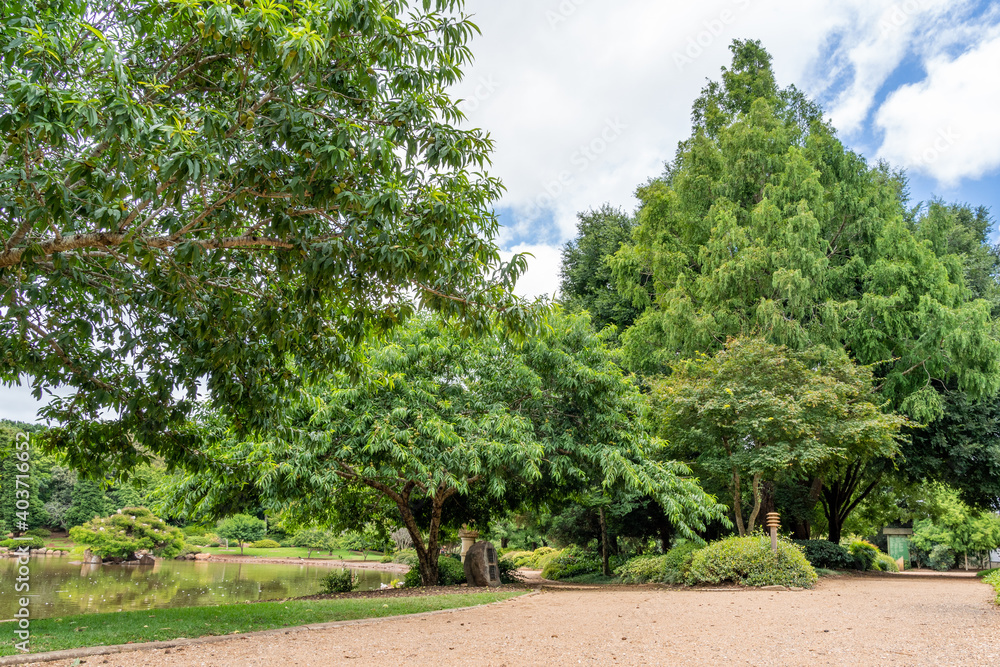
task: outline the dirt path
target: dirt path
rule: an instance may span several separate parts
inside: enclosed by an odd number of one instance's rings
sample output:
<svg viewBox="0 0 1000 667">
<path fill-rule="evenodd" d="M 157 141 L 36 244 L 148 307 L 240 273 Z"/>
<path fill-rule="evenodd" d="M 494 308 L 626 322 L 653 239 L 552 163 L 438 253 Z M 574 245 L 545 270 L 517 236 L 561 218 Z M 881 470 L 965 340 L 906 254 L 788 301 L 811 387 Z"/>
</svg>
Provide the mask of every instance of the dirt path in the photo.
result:
<svg viewBox="0 0 1000 667">
<path fill-rule="evenodd" d="M 489 607 L 416 619 L 407 618 L 319 631 L 245 639 L 180 649 L 89 658 L 87 665 L 179 667 L 247 665 L 251 666 L 316 667 L 334 665 L 451 665 L 467 662 L 483 665 L 859 665 L 1000 665 L 1000 610 L 990 603 L 992 589 L 978 581 L 961 579 L 900 577 L 823 579 L 812 592 L 741 591 L 731 592 L 672 591 L 654 588 L 558 589 Z"/>
<path fill-rule="evenodd" d="M 377 560 L 361 561 L 314 558 L 312 559 L 277 557 L 272 558 L 234 555 L 212 555 L 206 562 L 265 564 L 286 564 L 335 567 L 336 568 L 363 569 L 406 574 L 411 567 L 396 563 L 382 563 Z"/>
</svg>

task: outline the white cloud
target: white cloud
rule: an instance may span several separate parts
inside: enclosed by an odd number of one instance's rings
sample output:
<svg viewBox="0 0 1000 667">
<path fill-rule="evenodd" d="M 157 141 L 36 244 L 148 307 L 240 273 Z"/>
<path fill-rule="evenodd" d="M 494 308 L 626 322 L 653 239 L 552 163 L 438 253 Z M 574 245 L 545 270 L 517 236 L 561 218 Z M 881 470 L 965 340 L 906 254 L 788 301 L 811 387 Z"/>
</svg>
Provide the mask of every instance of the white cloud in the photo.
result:
<svg viewBox="0 0 1000 667">
<path fill-rule="evenodd" d="M 534 256 L 528 258 L 528 270 L 518 282 L 515 291 L 519 296 L 531 299 L 541 296 L 556 297 L 559 291 L 561 258 L 561 248 L 549 245 L 529 245 L 524 244 L 513 247 L 509 252 L 501 253 L 504 261 L 509 261 L 514 254 L 521 253 L 529 253 Z"/>
<path fill-rule="evenodd" d="M 37 410 L 47 402 L 47 397 L 43 397 L 43 401 L 39 402 L 32 396 L 30 387 L 26 385 L 20 385 L 6 386 L 0 385 L 0 418 L 29 423 L 35 423 L 40 421 L 37 416 Z"/>
<path fill-rule="evenodd" d="M 941 55 L 927 64 L 928 76 L 923 82 L 902 87 L 890 96 L 877 114 L 876 123 L 885 133 L 879 155 L 893 162 L 934 177 L 944 186 L 953 186 L 965 178 L 977 178 L 1000 166 L 1000 126 L 995 122 L 996 110 L 1000 104 L 1000 87 L 996 79 L 996 71 L 1000 61 L 1000 34 L 996 30 L 975 48 L 954 59 Z"/>
<path fill-rule="evenodd" d="M 730 62 L 729 46 L 734 38 L 760 39 L 773 56 L 780 85 L 796 84 L 814 94 L 825 92 L 825 80 L 816 87 L 807 78 L 832 33 L 850 33 L 853 44 L 875 43 L 880 30 L 879 19 L 896 3 L 885 0 L 716 0 L 698 3 L 651 0 L 506 0 L 468 0 L 466 7 L 484 33 L 471 44 L 476 60 L 455 95 L 471 100 L 466 106 L 472 125 L 488 129 L 498 144 L 491 173 L 503 180 L 508 190 L 500 205 L 514 215 L 501 241 L 506 244 L 574 237 L 578 212 L 609 202 L 627 209 L 633 207 L 635 186 L 662 172 L 663 163 L 673 158 L 677 143 L 690 135 L 690 107 L 708 78 L 717 79 L 720 67 Z M 858 88 L 850 102 L 866 110 L 874 97 L 875 84 L 889 74 L 880 71 L 862 76 L 868 83 Z M 856 55 L 855 61 L 869 63 L 879 59 L 878 47 Z M 938 6 L 944 0 L 920 0 Z"/>
</svg>

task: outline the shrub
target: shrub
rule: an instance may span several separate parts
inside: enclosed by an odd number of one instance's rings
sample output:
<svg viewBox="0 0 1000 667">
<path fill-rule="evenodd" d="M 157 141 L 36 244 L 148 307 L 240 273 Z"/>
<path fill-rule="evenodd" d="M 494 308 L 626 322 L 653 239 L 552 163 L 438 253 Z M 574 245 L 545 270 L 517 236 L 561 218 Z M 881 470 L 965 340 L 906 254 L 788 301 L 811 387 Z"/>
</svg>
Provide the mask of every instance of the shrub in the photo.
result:
<svg viewBox="0 0 1000 667">
<path fill-rule="evenodd" d="M 51 537 L 51 531 L 47 529 L 43 528 L 34 528 L 25 532 L 26 537 L 27 536 L 43 538 L 47 538 Z"/>
<path fill-rule="evenodd" d="M 877 555 L 874 565 L 875 569 L 882 572 L 886 572 L 899 573 L 899 568 L 897 562 L 885 553 L 879 552 Z"/>
<path fill-rule="evenodd" d="M 38 537 L 32 537 L 28 540 L 8 539 L 0 542 L 0 547 L 5 547 L 12 550 L 15 550 L 25 545 L 29 549 L 38 549 L 45 548 L 45 541 Z"/>
<path fill-rule="evenodd" d="M 807 558 L 814 568 L 821 568 L 834 570 L 855 569 L 856 561 L 847 548 L 827 540 L 820 540 L 794 540 L 793 542 L 802 548 Z"/>
<path fill-rule="evenodd" d="M 950 548 L 943 544 L 939 544 L 934 546 L 928 556 L 928 561 L 931 567 L 937 571 L 946 571 L 952 568 L 955 561 L 955 557 L 954 553 Z"/>
<path fill-rule="evenodd" d="M 517 571 L 518 567 L 513 559 L 509 557 L 509 554 L 504 554 L 498 558 L 498 564 L 499 576 L 501 583 L 506 584 L 520 583 L 523 580 Z"/>
<path fill-rule="evenodd" d="M 994 570 L 982 578 L 984 582 L 993 586 L 997 594 L 995 602 L 1000 606 L 1000 570 Z"/>
<path fill-rule="evenodd" d="M 201 526 L 193 525 L 188 525 L 190 526 L 185 526 L 182 530 L 185 536 L 192 537 L 197 537 L 204 536 L 207 532 L 205 527 Z M 192 542 L 188 539 L 188 543 Z"/>
<path fill-rule="evenodd" d="M 801 587 L 811 587 L 817 578 L 816 572 L 804 555 L 802 549 L 786 540 L 779 541 L 777 556 L 772 552 L 770 538 L 752 536 L 748 537 L 731 537 L 716 542 L 694 553 L 685 581 L 690 584 L 707 583 L 715 584 L 729 582 L 756 587 L 774 585 Z"/>
<path fill-rule="evenodd" d="M 207 546 L 209 543 L 204 536 L 190 536 L 186 537 L 185 541 L 187 545 L 200 546 Z"/>
<path fill-rule="evenodd" d="M 8 532 L 7 525 L 5 521 L 6 520 L 0 519 L 0 536 L 5 536 Z"/>
<path fill-rule="evenodd" d="M 703 547 L 693 542 L 687 541 L 681 541 L 666 553 L 664 582 L 674 584 L 683 583 L 684 579 L 688 572 L 695 553 L 697 553 Z"/>
<path fill-rule="evenodd" d="M 452 586 L 467 582 L 463 565 L 459 558 L 449 555 L 441 555 L 438 561 L 438 586 Z M 423 585 L 418 565 L 414 564 L 404 577 L 406 587 L 413 588 L 419 587 Z"/>
<path fill-rule="evenodd" d="M 880 552 L 876 546 L 863 540 L 855 540 L 849 545 L 848 550 L 855 561 L 855 569 L 866 571 L 873 569 L 877 558 Z"/>
<path fill-rule="evenodd" d="M 330 572 L 320 580 L 323 593 L 329 594 L 340 593 L 348 593 L 354 590 L 358 586 L 358 582 L 353 573 L 349 570 L 336 570 Z"/>
<path fill-rule="evenodd" d="M 392 555 L 386 554 L 380 558 L 380 562 L 383 563 L 392 563 L 393 559 Z"/>
<path fill-rule="evenodd" d="M 527 567 L 533 569 L 544 569 L 546 563 L 559 551 L 551 547 L 541 547 L 533 551 L 523 567 Z"/>
<path fill-rule="evenodd" d="M 393 562 L 408 565 L 412 567 L 417 565 L 418 561 L 417 555 L 415 549 L 404 549 L 396 553 L 392 558 Z"/>
<path fill-rule="evenodd" d="M 533 554 L 531 551 L 515 550 L 511 550 L 504 553 L 502 557 L 506 558 L 517 567 L 527 567 Z"/>
<path fill-rule="evenodd" d="M 82 525 L 71 529 L 70 536 L 76 543 L 88 546 L 92 552 L 103 557 L 128 558 L 137 551 L 147 550 L 167 558 L 172 558 L 181 552 L 184 546 L 183 532 L 179 529 L 169 526 L 161 519 L 153 515 L 148 509 L 139 507 L 123 508 L 119 513 L 106 517 L 95 518 Z"/>
<path fill-rule="evenodd" d="M 254 548 L 263 549 L 268 549 L 279 548 L 281 547 L 280 543 L 274 540 L 270 539 L 264 539 L 253 542 L 251 546 Z"/>
<path fill-rule="evenodd" d="M 542 574 L 542 578 L 557 580 L 585 574 L 600 573 L 602 568 L 600 559 L 594 554 L 574 545 L 563 550 L 546 556 Z"/>
<path fill-rule="evenodd" d="M 629 560 L 615 570 L 615 574 L 621 578 L 623 583 L 646 583 L 652 581 L 663 581 L 667 575 L 666 565 L 667 555 L 659 556 L 638 556 Z"/>
</svg>

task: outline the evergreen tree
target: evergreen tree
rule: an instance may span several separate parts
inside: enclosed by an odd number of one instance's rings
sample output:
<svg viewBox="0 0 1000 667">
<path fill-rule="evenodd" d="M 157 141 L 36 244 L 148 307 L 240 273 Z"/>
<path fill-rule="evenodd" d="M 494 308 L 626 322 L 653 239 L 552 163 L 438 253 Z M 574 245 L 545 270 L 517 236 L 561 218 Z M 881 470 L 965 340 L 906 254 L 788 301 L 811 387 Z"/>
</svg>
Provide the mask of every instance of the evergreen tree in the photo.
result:
<svg viewBox="0 0 1000 667">
<path fill-rule="evenodd" d="M 72 496 L 72 505 L 64 517 L 65 524 L 69 527 L 79 526 L 96 517 L 105 517 L 113 511 L 104 491 L 99 483 L 86 479 L 79 479 L 73 489 Z"/>
</svg>

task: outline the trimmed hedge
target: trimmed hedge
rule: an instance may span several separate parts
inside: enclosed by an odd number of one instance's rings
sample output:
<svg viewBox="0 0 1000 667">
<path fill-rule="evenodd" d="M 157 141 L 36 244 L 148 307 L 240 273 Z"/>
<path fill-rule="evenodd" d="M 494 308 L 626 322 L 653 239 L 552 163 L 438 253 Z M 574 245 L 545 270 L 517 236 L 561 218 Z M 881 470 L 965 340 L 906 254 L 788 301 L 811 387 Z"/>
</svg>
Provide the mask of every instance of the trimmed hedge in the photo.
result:
<svg viewBox="0 0 1000 667">
<path fill-rule="evenodd" d="M 667 555 L 645 555 L 632 558 L 615 570 L 615 574 L 620 577 L 623 583 L 632 584 L 638 584 L 650 582 L 661 582 L 667 577 L 666 561 L 667 563 Z"/>
<path fill-rule="evenodd" d="M 793 540 L 793 543 L 801 547 L 806 557 L 814 568 L 821 568 L 835 570 L 856 569 L 856 561 L 847 548 L 824 539 L 814 540 Z"/>
<path fill-rule="evenodd" d="M 694 553 L 685 581 L 690 584 L 717 584 L 727 582 L 756 587 L 775 585 L 810 588 L 818 578 L 813 567 L 806 558 L 801 548 L 785 540 L 779 541 L 777 557 L 772 551 L 769 537 L 730 537 L 711 544 Z"/>
<path fill-rule="evenodd" d="M 281 547 L 280 543 L 274 540 L 270 539 L 262 539 L 252 543 L 251 547 L 254 548 L 268 549 L 279 548 Z"/>
<path fill-rule="evenodd" d="M 0 542 L 0 547 L 5 547 L 11 550 L 16 550 L 21 547 L 25 546 L 29 549 L 40 549 L 46 547 L 45 541 L 39 537 L 31 537 L 30 540 L 18 539 L 8 539 Z"/>
</svg>

